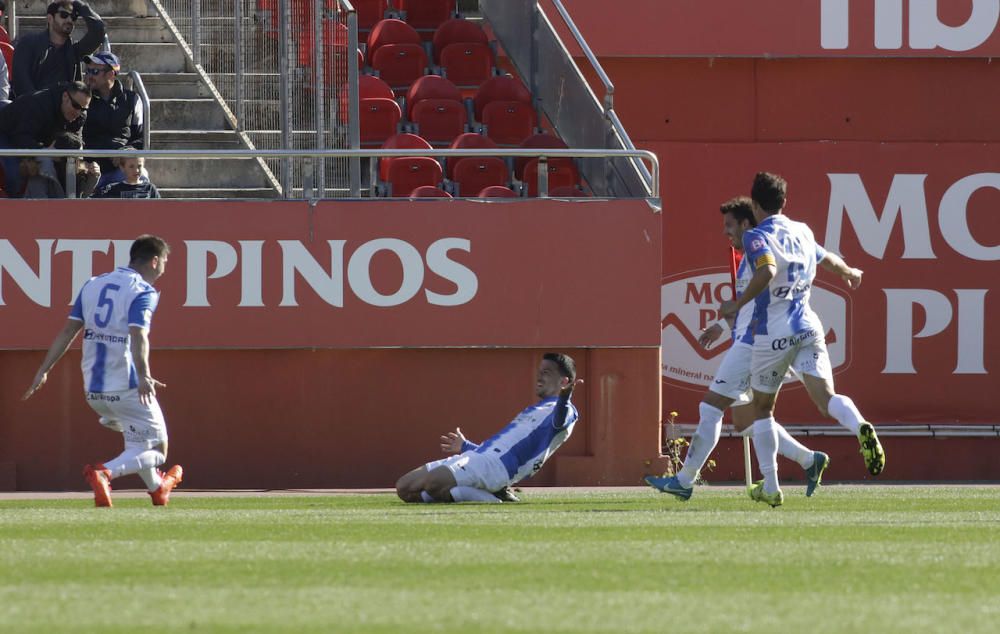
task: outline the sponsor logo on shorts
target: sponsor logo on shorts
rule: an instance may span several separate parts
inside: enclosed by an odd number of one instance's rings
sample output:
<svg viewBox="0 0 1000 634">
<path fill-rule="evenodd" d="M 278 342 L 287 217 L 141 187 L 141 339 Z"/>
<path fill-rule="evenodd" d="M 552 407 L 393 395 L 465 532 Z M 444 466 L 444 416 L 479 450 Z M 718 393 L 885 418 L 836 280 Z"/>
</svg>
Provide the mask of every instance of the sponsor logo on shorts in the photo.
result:
<svg viewBox="0 0 1000 634">
<path fill-rule="evenodd" d="M 92 400 L 110 402 L 118 402 L 121 400 L 121 396 L 116 394 L 94 393 L 87 393 L 87 400 Z"/>
<path fill-rule="evenodd" d="M 817 334 L 815 330 L 808 330 L 793 336 L 776 339 L 771 342 L 772 350 L 777 351 L 790 350 L 802 342 L 815 338 Z"/>
<path fill-rule="evenodd" d="M 698 344 L 698 338 L 702 330 L 719 318 L 717 311 L 720 302 L 731 299 L 733 295 L 730 273 L 726 266 L 685 272 L 665 278 L 661 286 L 661 320 L 662 374 L 665 381 L 677 384 L 681 387 L 702 389 L 712 385 L 722 356 L 732 346 L 729 330 L 707 349 Z M 825 336 L 830 360 L 834 369 L 847 366 L 850 306 L 848 294 L 834 285 L 818 279 L 812 289 L 810 304 L 822 321 L 826 331 L 812 336 Z"/>
</svg>

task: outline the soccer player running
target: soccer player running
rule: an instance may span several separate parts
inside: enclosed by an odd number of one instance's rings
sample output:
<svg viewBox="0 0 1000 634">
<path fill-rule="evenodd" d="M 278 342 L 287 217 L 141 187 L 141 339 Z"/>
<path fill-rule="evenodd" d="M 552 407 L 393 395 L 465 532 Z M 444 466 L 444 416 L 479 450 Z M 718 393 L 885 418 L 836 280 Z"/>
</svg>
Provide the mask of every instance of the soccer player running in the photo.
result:
<svg viewBox="0 0 1000 634">
<path fill-rule="evenodd" d="M 808 302 L 818 262 L 828 261 L 824 266 L 836 272 L 854 289 L 860 284 L 862 272 L 847 266 L 842 259 L 817 244 L 811 230 L 806 224 L 790 220 L 782 212 L 786 203 L 786 182 L 780 176 L 762 172 L 755 176 L 751 193 L 757 226 L 743 234 L 744 252 L 753 272 L 750 282 L 736 301 L 721 302 L 720 315 L 733 319 L 749 302 L 754 304 L 754 338 L 751 361 L 751 386 L 753 394 L 754 421 L 751 434 L 763 480 L 748 491 L 752 499 L 776 506 L 782 504 L 783 496 L 778 483 L 776 459 L 778 440 L 773 414 L 776 397 L 788 369 L 793 366 L 801 376 L 806 389 L 821 411 L 828 414 L 857 436 L 868 471 L 873 475 L 879 475 L 885 467 L 885 455 L 872 425 L 866 422 L 851 399 L 834 392 L 832 369 L 825 343 L 825 330 Z"/>
<path fill-rule="evenodd" d="M 159 295 L 152 285 L 165 271 L 170 247 L 162 238 L 143 234 L 131 244 L 129 265 L 90 279 L 81 288 L 65 325 L 56 336 L 23 399 L 27 400 L 45 384 L 50 370 L 66 352 L 80 331 L 84 330 L 82 367 L 87 403 L 99 415 L 102 426 L 123 433 L 125 449 L 119 456 L 101 464 L 86 465 L 83 475 L 94 492 L 95 506 L 112 507 L 110 480 L 137 472 L 145 484 L 154 505 L 168 505 L 170 492 L 182 481 L 183 469 L 177 464 L 165 474 L 156 469 L 166 461 L 168 439 L 164 417 L 156 399 L 156 388 L 166 386 L 151 376 L 149 361 L 149 333 L 152 315 L 158 304 Z"/>
<path fill-rule="evenodd" d="M 725 409 L 732 407 L 732 422 L 737 431 L 743 434 L 754 423 L 754 410 L 751 405 L 750 366 L 754 338 L 753 321 L 754 306 L 748 303 L 740 310 L 732 324 L 732 345 L 725 355 L 710 387 L 705 393 L 699 407 L 699 423 L 692 437 L 683 466 L 674 477 L 646 476 L 645 482 L 658 490 L 686 501 L 691 497 L 695 480 L 719 441 Z M 828 454 L 809 449 L 797 441 L 779 424 L 775 422 L 779 454 L 795 461 L 805 470 L 807 479 L 806 496 L 812 496 L 821 481 L 823 473 L 829 464 Z M 743 233 L 756 226 L 751 198 L 740 196 L 725 202 L 720 208 L 723 219 L 724 233 L 734 248 L 742 250 Z M 744 293 L 753 275 L 747 258 L 742 258 L 736 275 L 736 293 L 738 297 Z M 724 333 L 721 324 L 717 322 L 705 330 L 699 338 L 700 345 L 707 347 Z"/>
<path fill-rule="evenodd" d="M 442 452 L 456 454 L 444 459 L 430 462 L 403 475 L 396 484 L 397 494 L 405 502 L 483 502 L 494 503 L 519 500 L 509 490 L 510 486 L 537 472 L 548 458 L 568 439 L 578 418 L 578 413 L 570 398 L 577 382 L 575 364 L 572 358 L 565 354 L 546 353 L 540 363 L 536 377 L 535 391 L 540 400 L 524 409 L 505 428 L 479 445 L 466 439 L 459 428 L 440 437 Z"/>
</svg>

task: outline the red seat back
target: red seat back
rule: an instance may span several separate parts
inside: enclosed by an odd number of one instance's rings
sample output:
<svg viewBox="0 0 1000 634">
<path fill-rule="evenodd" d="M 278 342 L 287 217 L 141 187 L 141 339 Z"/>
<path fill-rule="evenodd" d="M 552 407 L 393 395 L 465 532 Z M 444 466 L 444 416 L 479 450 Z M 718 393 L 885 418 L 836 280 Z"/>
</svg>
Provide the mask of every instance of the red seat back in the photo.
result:
<svg viewBox="0 0 1000 634">
<path fill-rule="evenodd" d="M 432 42 L 432 56 L 435 64 L 439 64 L 441 51 L 450 44 L 457 43 L 471 43 L 490 44 L 487 35 L 477 23 L 465 19 L 455 18 L 445 22 L 435 31 Z"/>
<path fill-rule="evenodd" d="M 372 68 L 379 72 L 380 78 L 390 85 L 397 94 L 403 93 L 419 78 L 424 75 L 428 65 L 428 60 L 426 54 L 421 46 L 413 44 L 388 44 L 379 47 L 372 61 Z"/>
<path fill-rule="evenodd" d="M 439 187 L 426 185 L 417 188 L 412 191 L 409 196 L 411 198 L 451 198 L 453 196 Z"/>
<path fill-rule="evenodd" d="M 448 79 L 460 86 L 478 87 L 492 77 L 495 64 L 493 53 L 488 45 L 479 43 L 453 43 L 445 47 L 441 54 L 440 61 L 441 66 L 445 69 Z"/>
<path fill-rule="evenodd" d="M 541 133 L 532 135 L 525 139 L 520 143 L 520 147 L 525 148 L 542 148 L 565 149 L 569 147 L 560 138 L 548 133 Z M 525 157 L 517 157 L 514 161 L 514 174 L 515 178 L 521 179 L 523 174 L 524 167 L 531 158 Z"/>
<path fill-rule="evenodd" d="M 463 133 L 454 139 L 448 148 L 453 149 L 496 149 L 497 145 L 493 140 L 486 136 L 474 133 Z M 473 157 L 463 157 L 459 158 L 447 159 L 447 175 L 449 179 L 454 179 L 454 168 L 462 161 Z M 488 152 L 483 154 L 490 154 Z"/>
<path fill-rule="evenodd" d="M 443 99 L 423 99 L 413 109 L 412 122 L 418 125 L 418 130 L 421 136 L 433 144 L 448 145 L 458 136 L 464 133 L 467 120 L 466 110 L 460 102 Z"/>
<path fill-rule="evenodd" d="M 396 0 L 396 4 L 400 10 L 406 12 L 406 22 L 417 29 L 429 31 L 428 36 L 442 24 L 454 16 L 456 9 L 456 0 Z"/>
<path fill-rule="evenodd" d="M 387 7 L 387 0 L 352 0 L 352 4 L 356 10 L 357 16 L 357 24 L 359 31 L 370 31 L 379 21 L 383 20 Z"/>
<path fill-rule="evenodd" d="M 457 192 L 460 197 L 471 197 L 475 196 L 484 189 L 491 186 L 505 186 L 510 178 L 506 164 L 502 159 L 494 157 L 485 157 L 483 158 L 471 158 L 461 161 L 454 169 L 454 180 L 457 186 Z"/>
<path fill-rule="evenodd" d="M 486 134 L 499 145 L 505 145 L 514 146 L 518 145 L 525 139 L 533 134 L 536 123 L 536 115 L 533 107 L 529 104 L 517 101 L 495 101 L 486 105 L 483 112 L 482 123 L 487 127 Z"/>
<path fill-rule="evenodd" d="M 437 186 L 442 178 L 442 169 L 437 161 L 428 157 L 405 157 L 392 160 L 389 167 L 387 181 L 390 188 L 389 192 L 392 197 L 405 197 L 417 188 L 424 185 Z"/>
<path fill-rule="evenodd" d="M 360 140 L 362 144 L 371 145 L 380 145 L 388 138 L 396 134 L 398 124 L 401 118 L 401 111 L 398 105 L 394 100 L 382 98 L 369 98 L 360 100 L 359 116 Z"/>
<path fill-rule="evenodd" d="M 436 75 L 426 75 L 417 79 L 407 92 L 406 98 L 407 116 L 412 121 L 413 106 L 425 99 L 446 99 L 461 102 L 462 98 L 461 92 L 449 79 Z"/>
<path fill-rule="evenodd" d="M 517 101 L 530 104 L 532 99 L 529 91 L 520 80 L 507 76 L 497 76 L 489 79 L 482 84 L 473 99 L 474 111 L 476 120 L 482 122 L 484 106 L 495 101 Z"/>
<path fill-rule="evenodd" d="M 369 35 L 367 43 L 367 56 L 369 65 L 371 65 L 379 48 L 386 45 L 395 44 L 412 44 L 421 45 L 421 38 L 409 24 L 397 19 L 383 19 L 376 24 Z"/>
<path fill-rule="evenodd" d="M 368 75 L 359 75 L 359 91 L 358 89 L 359 100 L 375 98 L 394 99 L 394 94 L 391 87 L 387 83 L 376 77 Z M 338 102 L 340 119 L 342 123 L 346 123 L 349 119 L 349 88 L 345 85 L 339 88 L 338 93 Z"/>
<path fill-rule="evenodd" d="M 518 197 L 516 193 L 508 187 L 504 186 L 491 186 L 484 189 L 478 193 L 477 197 L 484 198 L 514 198 Z"/>
<path fill-rule="evenodd" d="M 575 187 L 579 181 L 579 173 L 572 159 L 564 158 L 548 159 L 548 192 L 565 187 Z M 523 180 L 527 187 L 528 196 L 534 197 L 538 196 L 538 181 L 539 159 L 535 158 L 529 161 L 525 167 Z"/>
<path fill-rule="evenodd" d="M 428 150 L 433 148 L 425 139 L 420 136 L 408 133 L 401 133 L 389 137 L 381 146 L 382 149 L 411 149 Z M 379 178 L 385 182 L 388 178 L 388 168 L 390 163 L 397 159 L 391 158 L 380 159 L 379 172 Z"/>
</svg>

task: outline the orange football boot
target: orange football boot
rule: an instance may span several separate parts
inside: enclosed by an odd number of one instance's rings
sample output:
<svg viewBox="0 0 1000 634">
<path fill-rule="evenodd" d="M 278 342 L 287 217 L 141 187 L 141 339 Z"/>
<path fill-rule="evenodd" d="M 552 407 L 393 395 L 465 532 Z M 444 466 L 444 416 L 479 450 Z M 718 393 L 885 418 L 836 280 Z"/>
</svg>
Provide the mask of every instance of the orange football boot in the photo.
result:
<svg viewBox="0 0 1000 634">
<path fill-rule="evenodd" d="M 168 504 L 170 494 L 174 488 L 182 482 L 183 476 L 183 468 L 179 465 L 175 465 L 163 476 L 160 487 L 155 491 L 149 492 L 153 505 L 164 506 Z"/>
<path fill-rule="evenodd" d="M 102 463 L 95 465 L 85 465 L 83 473 L 84 477 L 93 490 L 94 494 L 95 507 L 112 507 L 113 505 L 111 497 L 110 472 Z"/>
</svg>

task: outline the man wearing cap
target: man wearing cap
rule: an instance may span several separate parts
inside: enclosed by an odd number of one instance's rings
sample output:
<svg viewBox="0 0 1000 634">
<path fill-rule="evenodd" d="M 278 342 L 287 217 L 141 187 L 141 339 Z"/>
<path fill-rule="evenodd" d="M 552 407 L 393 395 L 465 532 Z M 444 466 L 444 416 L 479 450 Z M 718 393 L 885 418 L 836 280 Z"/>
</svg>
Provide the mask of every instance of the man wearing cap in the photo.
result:
<svg viewBox="0 0 1000 634">
<path fill-rule="evenodd" d="M 125 89 L 117 77 L 121 67 L 119 58 L 110 52 L 99 52 L 84 57 L 86 78 L 85 82 L 94 94 L 88 114 L 87 123 L 83 131 L 84 148 L 116 150 L 126 148 L 143 149 L 143 133 L 144 125 L 142 105 L 137 93 Z M 111 176 L 117 170 L 111 158 L 96 158 L 101 170 L 103 182 L 112 182 L 122 179 Z"/>
<path fill-rule="evenodd" d="M 47 88 L 22 97 L 0 111 L 0 148 L 23 149 L 30 150 L 52 147 L 56 138 L 63 134 L 79 132 L 86 121 L 91 98 L 91 90 L 80 81 Z M 19 158 L 6 156 L 3 160 L 8 194 L 15 196 L 19 194 L 21 187 L 19 175 Z M 40 162 L 51 164 L 51 158 Z M 31 151 L 24 154 L 30 157 Z"/>
<path fill-rule="evenodd" d="M 79 64 L 85 56 L 97 50 L 104 41 L 106 30 L 105 23 L 88 5 L 79 0 L 55 0 L 47 6 L 47 30 L 20 36 L 15 45 L 13 60 L 13 94 L 18 98 L 55 84 L 82 80 Z M 87 33 L 75 44 L 71 37 L 76 20 L 81 17 L 86 21 Z"/>
</svg>

